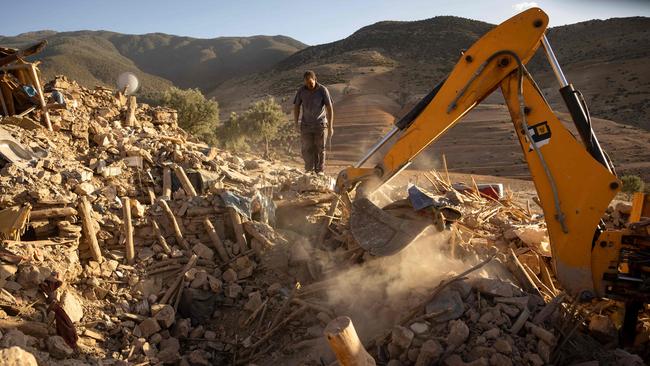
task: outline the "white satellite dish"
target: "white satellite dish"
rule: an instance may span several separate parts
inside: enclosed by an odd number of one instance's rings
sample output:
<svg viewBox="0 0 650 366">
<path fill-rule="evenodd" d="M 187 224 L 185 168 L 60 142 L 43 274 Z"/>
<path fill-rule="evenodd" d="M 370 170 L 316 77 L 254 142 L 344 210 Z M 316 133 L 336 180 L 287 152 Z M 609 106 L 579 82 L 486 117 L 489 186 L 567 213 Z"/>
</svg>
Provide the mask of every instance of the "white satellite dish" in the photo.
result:
<svg viewBox="0 0 650 366">
<path fill-rule="evenodd" d="M 117 81 L 117 86 L 119 91 L 123 91 L 127 95 L 132 95 L 138 90 L 139 86 L 139 81 L 135 74 L 128 72 L 124 72 L 118 76 Z"/>
</svg>

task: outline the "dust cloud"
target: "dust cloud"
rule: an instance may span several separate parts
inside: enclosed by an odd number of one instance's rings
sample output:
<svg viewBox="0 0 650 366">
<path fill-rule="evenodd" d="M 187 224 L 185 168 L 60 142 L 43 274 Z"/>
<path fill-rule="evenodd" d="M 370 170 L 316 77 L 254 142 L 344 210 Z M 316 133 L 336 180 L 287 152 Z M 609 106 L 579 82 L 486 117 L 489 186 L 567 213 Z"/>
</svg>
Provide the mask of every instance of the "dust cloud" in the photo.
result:
<svg viewBox="0 0 650 366">
<path fill-rule="evenodd" d="M 331 286 L 327 294 L 329 305 L 336 309 L 338 313 L 350 316 L 362 338 L 375 336 L 382 328 L 390 327 L 397 323 L 400 314 L 416 305 L 444 278 L 448 277 L 449 272 L 460 273 L 468 267 L 467 263 L 448 257 L 445 250 L 449 237 L 449 232 L 438 232 L 431 226 L 413 242 L 399 253 L 389 257 L 373 258 L 358 267 L 353 268 L 339 275 L 335 285 Z"/>
</svg>

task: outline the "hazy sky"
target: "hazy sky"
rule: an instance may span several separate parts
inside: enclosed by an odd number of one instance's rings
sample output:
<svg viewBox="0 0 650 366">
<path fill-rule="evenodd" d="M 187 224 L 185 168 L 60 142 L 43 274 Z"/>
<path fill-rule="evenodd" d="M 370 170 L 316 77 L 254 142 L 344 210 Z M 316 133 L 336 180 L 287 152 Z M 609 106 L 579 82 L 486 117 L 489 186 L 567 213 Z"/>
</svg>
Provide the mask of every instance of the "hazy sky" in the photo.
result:
<svg viewBox="0 0 650 366">
<path fill-rule="evenodd" d="M 451 15 L 480 20 L 496 24 L 506 19 L 531 4 L 537 4 L 549 14 L 552 26 L 568 24 L 591 19 L 605 19 L 613 17 L 650 16 L 650 0 L 564 0 L 514 1 L 502 0 L 334 0 L 324 1 L 246 0 L 230 1 L 210 0 L 47 0 L 0 0 L 0 11 L 2 18 L 0 25 L 0 35 L 14 35 L 25 32 L 46 29 L 60 31 L 87 30 L 109 30 L 123 33 L 138 34 L 157 32 L 194 37 L 207 38 L 222 36 L 277 35 L 287 35 L 310 45 L 330 42 L 346 37 L 361 27 L 383 20 L 419 20 L 441 15 Z"/>
</svg>

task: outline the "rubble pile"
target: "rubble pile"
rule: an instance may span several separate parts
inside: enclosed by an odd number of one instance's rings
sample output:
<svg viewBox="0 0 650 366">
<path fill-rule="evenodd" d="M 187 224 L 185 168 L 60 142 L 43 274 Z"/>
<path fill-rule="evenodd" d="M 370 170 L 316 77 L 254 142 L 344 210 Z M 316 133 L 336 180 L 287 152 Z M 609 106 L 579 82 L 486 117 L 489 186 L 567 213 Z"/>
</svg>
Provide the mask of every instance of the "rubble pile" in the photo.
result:
<svg viewBox="0 0 650 366">
<path fill-rule="evenodd" d="M 103 88 L 87 89 L 62 76 L 45 85 L 48 100 L 56 92 L 63 108 L 48 109 L 51 132 L 32 119 L 39 111 L 0 118 L 0 360 L 0 364 L 41 365 L 267 365 L 271 364 L 322 365 L 337 362 L 328 346 L 329 332 L 343 314 L 364 313 L 370 324 L 356 324 L 370 356 L 383 365 L 527 365 L 568 364 L 597 359 L 621 365 L 643 364 L 624 350 L 606 351 L 579 331 L 585 325 L 610 340 L 616 330 L 602 303 L 578 306 L 562 291 L 552 275 L 548 240 L 540 211 L 517 202 L 512 196 L 481 195 L 477 186 L 460 188 L 433 172 L 427 175 L 432 190 L 426 194 L 460 217 L 433 217 L 438 233 L 423 245 L 443 244 L 433 249 L 466 270 L 451 274 L 439 269 L 437 286 L 423 273 L 394 297 L 387 296 L 389 284 L 371 282 L 376 273 L 393 275 L 392 259 L 376 258 L 361 248 L 350 230 L 351 197 L 335 194 L 329 176 L 309 174 L 250 155 L 228 152 L 206 145 L 179 128 L 175 110 L 135 103 L 135 97 Z M 413 210 L 402 190 L 385 191 L 395 212 L 413 218 Z M 609 210 L 611 225 L 623 225 L 628 207 L 624 203 Z M 369 292 L 363 281 L 376 287 Z M 353 290 L 343 292 L 341 283 Z"/>
<path fill-rule="evenodd" d="M 385 299 L 363 310 L 375 314 L 397 314 L 395 326 L 370 338 L 364 344 L 379 364 L 394 366 L 405 365 L 468 365 L 503 366 L 516 365 L 581 364 L 644 365 L 641 358 L 616 347 L 617 337 L 614 309 L 621 310 L 621 304 L 606 300 L 580 304 L 564 292 L 553 276 L 549 242 L 540 208 L 535 209 L 517 200 L 512 193 L 499 199 L 481 193 L 474 182 L 474 189 L 457 189 L 434 170 L 428 176 L 432 192 L 425 192 L 434 200 L 456 208 L 463 216 L 451 226 L 451 234 L 442 248 L 450 258 L 456 258 L 475 265 L 462 274 L 450 273 L 444 276 L 437 287 L 424 289 L 415 287 L 403 295 L 402 303 L 390 302 L 388 292 L 378 297 Z M 624 224 L 631 205 L 621 202 L 608 209 L 608 226 L 619 227 Z M 304 293 L 307 298 L 319 297 L 311 290 L 318 287 L 317 292 L 332 285 L 330 280 L 306 286 Z M 344 238 L 351 230 L 349 222 L 342 220 L 332 229 Z M 361 250 L 350 262 L 376 261 Z M 396 207 L 404 193 L 387 192 Z M 647 331 L 637 337 L 637 346 L 648 343 L 648 336 Z M 400 271 L 389 259 L 383 265 L 386 271 Z M 350 202 L 341 207 L 340 215 L 344 218 L 350 214 Z M 349 250 L 356 248 L 349 239 L 340 243 Z M 362 277 L 368 278 L 373 273 L 367 270 Z M 478 271 L 488 264 L 492 267 L 486 271 Z M 600 336 L 599 342 L 586 333 Z"/>
<path fill-rule="evenodd" d="M 40 364 L 53 364 L 74 358 L 78 364 L 178 364 L 204 365 L 225 363 L 239 353 L 238 347 L 260 341 L 258 337 L 245 337 L 254 329 L 268 338 L 280 330 L 285 330 L 290 320 L 301 321 L 296 315 L 284 318 L 270 309 L 288 309 L 286 298 L 295 284 L 296 262 L 304 262 L 306 252 L 294 244 L 307 241 L 300 233 L 285 231 L 286 238 L 272 227 L 276 221 L 288 221 L 305 206 L 315 214 L 319 206 L 332 198 L 330 177 L 310 175 L 244 154 L 237 155 L 202 144 L 178 127 L 175 110 L 132 103 L 132 97 L 103 88 L 87 89 L 61 76 L 45 85 L 45 90 L 59 92 L 65 99 L 65 107 L 49 111 L 53 132 L 43 128 L 28 115 L 5 117 L 0 122 L 4 145 L 0 150 L 0 207 L 2 248 L 0 254 L 0 346 L 12 362 L 36 358 Z M 318 220 L 305 216 L 305 228 Z"/>
</svg>

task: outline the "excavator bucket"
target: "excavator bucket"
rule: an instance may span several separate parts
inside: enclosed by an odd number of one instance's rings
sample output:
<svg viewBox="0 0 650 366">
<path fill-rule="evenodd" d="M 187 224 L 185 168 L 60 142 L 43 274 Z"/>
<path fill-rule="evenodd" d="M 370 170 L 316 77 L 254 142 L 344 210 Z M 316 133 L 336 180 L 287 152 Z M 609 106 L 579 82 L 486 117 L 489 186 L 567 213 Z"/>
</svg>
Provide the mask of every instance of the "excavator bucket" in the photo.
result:
<svg viewBox="0 0 650 366">
<path fill-rule="evenodd" d="M 353 202 L 350 220 L 350 227 L 353 236 L 360 246 L 367 251 L 376 256 L 389 256 L 398 252 L 407 246 L 417 238 L 431 223 L 420 220 L 407 220 L 396 217 L 382 210 L 366 198 L 358 198 Z"/>
</svg>

